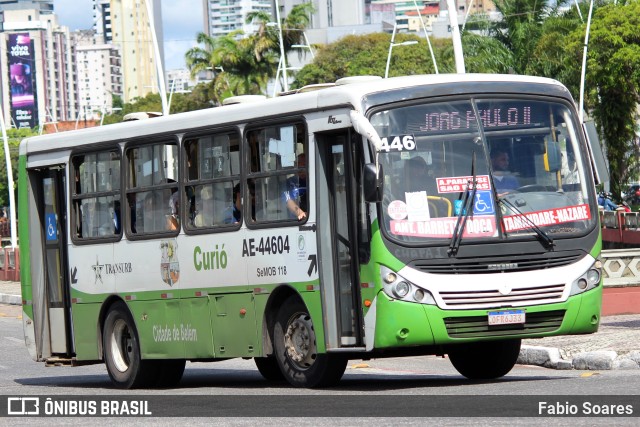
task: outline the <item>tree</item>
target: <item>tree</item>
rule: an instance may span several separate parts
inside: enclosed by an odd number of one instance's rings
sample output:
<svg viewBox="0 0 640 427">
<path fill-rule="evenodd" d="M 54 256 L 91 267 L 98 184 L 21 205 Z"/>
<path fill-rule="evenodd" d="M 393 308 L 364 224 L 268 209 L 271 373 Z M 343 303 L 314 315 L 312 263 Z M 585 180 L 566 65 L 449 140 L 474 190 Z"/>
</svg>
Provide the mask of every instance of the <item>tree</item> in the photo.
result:
<svg viewBox="0 0 640 427">
<path fill-rule="evenodd" d="M 553 14 L 543 21 L 541 34 L 533 48 L 525 70 L 525 74 L 536 75 L 557 79 L 567 86 L 576 98 L 579 92 L 582 57 L 582 50 L 579 46 L 574 50 L 568 49 L 569 37 L 575 32 L 583 34 L 580 38 L 584 39 L 584 25 L 574 7 L 560 14 Z"/>
<path fill-rule="evenodd" d="M 514 59 L 513 64 L 516 74 L 525 74 L 533 51 L 539 38 L 542 34 L 542 25 L 545 19 L 551 12 L 546 2 L 538 0 L 493 0 L 496 8 L 502 15 L 502 19 L 490 25 L 489 34 L 504 45 L 513 55 Z"/>
<path fill-rule="evenodd" d="M 592 112 L 600 134 L 605 142 L 610 171 L 612 193 L 619 194 L 629 179 L 637 177 L 639 166 L 636 111 L 640 98 L 640 17 L 640 2 L 632 1 L 625 4 L 606 4 L 595 10 L 591 26 L 587 64 L 585 104 Z M 579 50 L 584 40 L 584 28 L 580 28 L 572 33 L 568 47 L 569 51 Z"/>
<path fill-rule="evenodd" d="M 482 36 L 469 32 L 465 32 L 462 36 L 463 51 L 465 56 L 465 66 L 466 72 L 473 73 L 511 73 L 514 67 L 514 58 L 512 52 L 507 49 L 502 43 L 495 39 L 487 36 Z M 442 56 L 447 59 L 443 63 L 454 63 L 453 45 L 445 47 Z M 453 73 L 453 70 L 448 71 Z"/>
<path fill-rule="evenodd" d="M 155 93 L 148 93 L 146 96 L 133 99 L 131 103 L 126 103 L 122 105 L 122 110 L 113 112 L 114 113 L 104 116 L 103 125 L 104 125 L 122 122 L 123 117 L 129 113 L 140 112 L 162 112 L 162 102 L 159 94 Z"/>
<path fill-rule="evenodd" d="M 198 110 L 202 109 L 211 108 L 214 96 L 211 92 L 215 89 L 210 84 L 200 83 L 193 88 L 190 93 L 174 93 L 172 98 L 171 109 L 171 114 Z"/>
<path fill-rule="evenodd" d="M 222 68 L 224 73 L 216 73 L 212 85 L 214 89 L 211 93 L 217 95 L 263 94 L 266 89 L 266 84 L 269 76 L 275 74 L 276 65 L 274 57 L 267 51 L 258 59 L 255 53 L 255 39 L 252 37 L 240 38 L 244 34 L 240 31 L 236 31 L 226 35 L 214 38 L 200 32 L 197 38 L 205 47 L 193 47 L 185 55 L 187 65 L 193 77 L 200 71 Z M 220 103 L 223 99 L 215 99 L 215 103 Z"/>
<path fill-rule="evenodd" d="M 383 32 L 363 35 L 349 35 L 331 44 L 322 47 L 317 51 L 314 61 L 304 67 L 297 74 L 293 87 L 300 87 L 311 84 L 333 82 L 343 77 L 361 75 L 371 75 L 384 76 L 391 35 Z M 389 74 L 391 76 L 433 73 L 434 69 L 426 41 L 415 35 L 397 34 L 395 43 L 411 40 L 419 41 L 417 45 L 398 47 L 392 50 Z M 431 42 L 437 52 L 442 52 L 444 45 L 450 41 L 436 39 Z M 442 64 L 444 57 L 437 58 L 439 68 L 446 69 L 453 67 L 452 63 Z"/>
<path fill-rule="evenodd" d="M 286 60 L 289 54 L 294 48 L 295 45 L 304 45 L 307 43 L 304 32 L 311 21 L 311 15 L 314 13 L 315 9 L 312 3 L 302 3 L 294 6 L 286 17 L 281 19 L 282 40 L 285 62 L 284 66 L 287 67 Z M 253 36 L 255 53 L 258 60 L 266 56 L 277 58 L 279 63 L 281 54 L 280 47 L 280 38 L 278 26 L 272 26 L 266 25 L 273 21 L 270 14 L 262 11 L 255 11 L 247 14 L 246 23 L 252 23 L 257 22 L 259 25 L 259 29 Z M 299 59 L 307 53 L 302 50 L 298 50 Z"/>
<path fill-rule="evenodd" d="M 38 135 L 38 131 L 27 128 L 16 129 L 11 127 L 7 132 L 9 151 L 12 166 L 14 185 L 17 186 L 18 180 L 18 168 L 19 146 L 20 142 L 25 138 Z M 8 172 L 6 166 L 6 159 L 4 149 L 4 143 L 1 143 L 2 150 L 0 150 L 3 165 L 0 169 L 0 206 L 9 206 Z M 15 200 L 17 204 L 18 199 L 16 194 Z M 13 189 L 17 192 L 17 187 Z"/>
</svg>

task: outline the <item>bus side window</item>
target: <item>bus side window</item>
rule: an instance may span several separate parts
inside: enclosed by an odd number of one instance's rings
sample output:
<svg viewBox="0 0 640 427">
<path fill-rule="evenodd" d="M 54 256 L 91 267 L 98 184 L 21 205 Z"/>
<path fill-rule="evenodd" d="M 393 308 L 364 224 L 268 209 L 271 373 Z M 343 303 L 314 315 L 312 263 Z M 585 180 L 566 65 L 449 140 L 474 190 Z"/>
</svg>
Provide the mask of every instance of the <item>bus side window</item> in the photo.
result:
<svg viewBox="0 0 640 427">
<path fill-rule="evenodd" d="M 72 212 L 74 224 L 72 236 L 74 240 L 102 238 L 112 238 L 120 235 L 121 231 L 120 192 L 120 152 L 117 148 L 105 151 L 95 152 L 73 156 L 71 162 L 73 167 L 72 204 Z"/>
<path fill-rule="evenodd" d="M 189 203 L 189 219 L 186 224 L 187 229 L 194 230 L 218 227 L 232 226 L 241 222 L 240 207 L 236 205 L 234 198 L 234 188 L 239 185 L 240 169 L 240 140 L 236 131 L 230 131 L 187 138 L 184 143 L 189 171 L 186 177 L 187 184 L 185 190 Z"/>
<path fill-rule="evenodd" d="M 256 185 L 253 200 L 252 217 L 254 221 L 303 221 L 307 219 L 306 164 L 306 134 L 305 127 L 301 122 L 296 124 L 276 125 L 250 130 L 246 135 L 250 168 L 249 175 L 250 191 L 252 185 Z"/>
<path fill-rule="evenodd" d="M 128 231 L 135 235 L 154 233 L 178 233 L 181 223 L 179 219 L 181 194 L 177 180 L 178 174 L 178 147 L 173 141 L 166 143 L 157 143 L 150 145 L 136 146 L 127 150 L 128 177 L 127 184 L 127 199 L 130 216 L 128 224 Z"/>
</svg>

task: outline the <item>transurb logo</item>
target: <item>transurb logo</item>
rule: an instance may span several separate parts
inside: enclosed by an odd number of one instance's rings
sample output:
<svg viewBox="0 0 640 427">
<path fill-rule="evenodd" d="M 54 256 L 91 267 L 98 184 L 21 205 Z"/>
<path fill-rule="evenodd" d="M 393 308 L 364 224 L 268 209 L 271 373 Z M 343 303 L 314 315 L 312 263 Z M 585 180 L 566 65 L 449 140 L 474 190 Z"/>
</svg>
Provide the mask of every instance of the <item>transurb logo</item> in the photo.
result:
<svg viewBox="0 0 640 427">
<path fill-rule="evenodd" d="M 162 280 L 170 286 L 172 286 L 178 282 L 180 273 L 177 251 L 178 246 L 176 240 L 169 240 L 161 242 L 160 246 L 162 255 L 161 256 L 161 262 L 160 267 Z"/>
<path fill-rule="evenodd" d="M 102 285 L 103 283 L 103 275 L 127 274 L 132 272 L 132 265 L 130 262 L 108 263 L 100 264 L 97 255 L 96 257 L 96 263 L 91 266 L 93 270 L 94 274 L 94 284 L 97 284 L 99 280 Z"/>
</svg>

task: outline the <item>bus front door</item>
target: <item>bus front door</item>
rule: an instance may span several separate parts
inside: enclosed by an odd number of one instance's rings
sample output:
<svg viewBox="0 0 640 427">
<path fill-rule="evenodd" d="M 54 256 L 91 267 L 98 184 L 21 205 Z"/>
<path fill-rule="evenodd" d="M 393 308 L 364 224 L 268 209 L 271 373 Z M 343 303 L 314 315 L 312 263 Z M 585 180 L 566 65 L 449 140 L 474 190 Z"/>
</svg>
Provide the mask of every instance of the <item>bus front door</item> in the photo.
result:
<svg viewBox="0 0 640 427">
<path fill-rule="evenodd" d="M 327 344 L 328 348 L 362 347 L 362 326 L 359 289 L 359 262 L 356 230 L 357 218 L 355 180 L 350 140 L 353 136 L 347 131 L 337 133 L 317 134 L 319 161 L 316 171 L 318 176 L 317 184 L 318 188 L 318 222 L 319 254 L 325 262 L 320 263 L 320 272 L 323 285 Z"/>
<path fill-rule="evenodd" d="M 44 246 L 43 257 L 43 267 L 44 293 L 41 306 L 33 309 L 40 310 L 43 321 L 36 338 L 40 341 L 40 351 L 43 357 L 52 356 L 66 357 L 72 354 L 70 298 L 69 279 L 67 259 L 66 224 L 66 178 L 64 165 L 39 170 L 38 176 L 39 195 L 37 199 Z"/>
</svg>

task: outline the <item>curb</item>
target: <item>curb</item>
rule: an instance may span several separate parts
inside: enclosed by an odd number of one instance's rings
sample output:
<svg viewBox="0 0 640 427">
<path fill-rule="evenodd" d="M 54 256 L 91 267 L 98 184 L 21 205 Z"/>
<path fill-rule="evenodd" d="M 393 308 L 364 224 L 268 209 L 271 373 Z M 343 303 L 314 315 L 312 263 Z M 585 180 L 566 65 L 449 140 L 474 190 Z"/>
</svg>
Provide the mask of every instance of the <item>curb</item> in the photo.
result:
<svg viewBox="0 0 640 427">
<path fill-rule="evenodd" d="M 0 293 L 0 303 L 8 304 L 13 305 L 22 305 L 22 301 L 21 296 L 16 295 L 12 295 Z"/>
<path fill-rule="evenodd" d="M 572 359 L 566 360 L 561 358 L 560 349 L 556 348 L 524 345 L 521 350 L 516 364 L 540 366 L 552 369 L 563 370 L 589 370 L 640 369 L 640 350 L 634 350 L 628 353 L 620 354 L 612 350 L 602 350 L 578 353 Z"/>
</svg>

